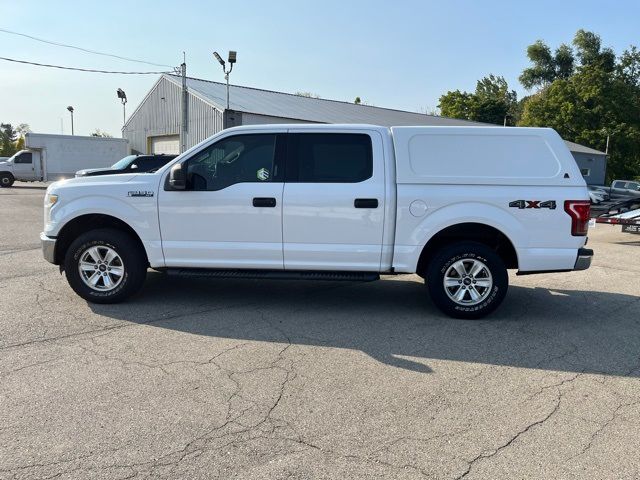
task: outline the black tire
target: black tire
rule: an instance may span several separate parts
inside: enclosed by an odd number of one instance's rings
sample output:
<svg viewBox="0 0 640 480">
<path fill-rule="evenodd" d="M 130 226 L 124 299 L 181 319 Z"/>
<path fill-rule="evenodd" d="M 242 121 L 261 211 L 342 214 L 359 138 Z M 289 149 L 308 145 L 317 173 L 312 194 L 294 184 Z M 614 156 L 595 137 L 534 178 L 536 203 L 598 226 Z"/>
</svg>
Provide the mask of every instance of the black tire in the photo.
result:
<svg viewBox="0 0 640 480">
<path fill-rule="evenodd" d="M 428 266 L 426 280 L 432 300 L 440 310 L 451 317 L 465 319 L 476 319 L 484 317 L 495 310 L 502 302 L 506 295 L 508 287 L 508 274 L 504 263 L 497 253 L 485 245 L 477 242 L 459 242 L 443 248 L 435 254 Z M 469 275 L 470 269 L 474 266 L 480 267 L 485 266 L 474 275 Z M 455 286 L 445 287 L 445 276 Z M 462 267 L 464 274 L 460 275 L 454 266 Z M 459 293 L 463 297 L 458 301 L 454 300 Z M 472 299 L 472 292 L 477 297 Z M 481 283 L 488 285 L 484 288 Z"/>
<path fill-rule="evenodd" d="M 12 186 L 15 180 L 14 176 L 10 173 L 1 173 L 0 176 L 0 187 L 7 188 Z"/>
<path fill-rule="evenodd" d="M 64 261 L 65 273 L 69 284 L 76 293 L 89 302 L 102 304 L 111 303 L 117 303 L 123 301 L 140 290 L 146 277 L 147 265 L 145 253 L 134 239 L 127 233 L 113 229 L 97 229 L 82 234 L 71 244 L 66 253 Z M 110 285 L 105 285 L 106 280 L 98 278 L 96 286 L 92 288 L 85 281 L 90 282 L 94 276 L 91 270 L 85 270 L 86 276 L 80 272 L 80 263 L 83 259 L 83 265 L 87 265 L 87 260 L 94 259 L 88 251 L 96 246 L 99 256 L 106 260 L 107 253 L 115 252 L 118 257 L 108 266 L 114 270 L 121 267 L 122 275 L 118 276 L 108 273 Z M 103 263 L 105 268 L 100 274 L 106 276 L 107 263 Z M 94 273 L 99 274 L 100 264 Z M 91 274 L 91 278 L 86 278 Z"/>
</svg>

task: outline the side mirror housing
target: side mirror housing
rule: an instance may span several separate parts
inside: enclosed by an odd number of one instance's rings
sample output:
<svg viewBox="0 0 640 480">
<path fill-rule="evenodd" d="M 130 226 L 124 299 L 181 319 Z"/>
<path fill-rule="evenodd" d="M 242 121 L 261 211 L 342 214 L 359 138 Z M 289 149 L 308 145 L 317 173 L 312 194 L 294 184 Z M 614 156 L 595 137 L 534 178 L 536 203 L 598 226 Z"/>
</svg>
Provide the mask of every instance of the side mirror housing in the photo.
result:
<svg viewBox="0 0 640 480">
<path fill-rule="evenodd" d="M 131 171 L 132 170 L 138 169 L 138 166 L 136 164 L 132 164 L 130 167 Z"/>
<path fill-rule="evenodd" d="M 171 167 L 169 175 L 169 185 L 172 190 L 186 190 L 186 179 L 185 170 L 182 163 L 177 163 Z"/>
</svg>

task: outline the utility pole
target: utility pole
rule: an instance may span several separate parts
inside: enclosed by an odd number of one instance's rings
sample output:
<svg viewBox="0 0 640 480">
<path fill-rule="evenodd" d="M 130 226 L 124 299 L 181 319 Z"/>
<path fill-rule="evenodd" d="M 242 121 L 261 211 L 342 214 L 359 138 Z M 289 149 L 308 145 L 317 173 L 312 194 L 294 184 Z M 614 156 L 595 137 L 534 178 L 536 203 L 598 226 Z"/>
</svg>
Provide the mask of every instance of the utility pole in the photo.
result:
<svg viewBox="0 0 640 480">
<path fill-rule="evenodd" d="M 608 154 L 609 147 L 610 135 L 607 135 L 606 142 L 605 154 Z"/>
<path fill-rule="evenodd" d="M 182 153 L 186 150 L 188 131 L 188 97 L 186 77 L 186 56 L 183 51 L 183 62 L 181 65 L 182 87 L 182 102 L 181 113 L 182 115 L 180 135 L 180 153 Z"/>
<path fill-rule="evenodd" d="M 225 76 L 226 83 L 227 103 L 226 107 L 227 111 L 230 109 L 229 90 L 229 76 L 237 59 L 237 51 L 229 51 L 228 60 L 230 67 L 227 71 L 226 67 L 226 63 L 217 52 L 213 52 L 214 56 L 221 65 Z"/>
<path fill-rule="evenodd" d="M 74 108 L 72 106 L 68 106 L 67 109 L 70 113 L 71 117 L 71 134 L 73 137 L 74 133 L 74 120 L 73 116 L 74 112 Z"/>
<path fill-rule="evenodd" d="M 123 126 L 121 130 L 122 130 L 122 136 L 124 139 L 124 128 L 126 121 L 126 107 L 127 99 L 126 94 L 121 88 L 117 88 L 117 95 L 118 99 L 120 99 L 123 109 Z"/>
</svg>

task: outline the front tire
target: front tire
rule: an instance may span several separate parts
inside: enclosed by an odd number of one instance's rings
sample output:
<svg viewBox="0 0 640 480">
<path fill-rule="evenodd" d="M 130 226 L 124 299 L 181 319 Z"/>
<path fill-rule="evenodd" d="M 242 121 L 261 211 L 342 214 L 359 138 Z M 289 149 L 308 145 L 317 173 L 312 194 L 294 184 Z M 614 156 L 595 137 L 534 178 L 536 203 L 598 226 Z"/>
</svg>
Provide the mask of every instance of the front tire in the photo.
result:
<svg viewBox="0 0 640 480">
<path fill-rule="evenodd" d="M 64 262 L 65 272 L 68 282 L 72 288 L 79 296 L 92 303 L 118 303 L 128 298 L 141 288 L 146 276 L 147 264 L 145 254 L 141 249 L 138 243 L 127 233 L 113 229 L 97 229 L 85 233 L 78 237 L 70 246 L 65 256 Z"/>
<path fill-rule="evenodd" d="M 15 180 L 14 176 L 10 173 L 3 173 L 1 174 L 0 175 L 0 187 L 5 188 L 11 187 L 13 184 Z"/>
<path fill-rule="evenodd" d="M 484 317 L 495 310 L 502 302 L 506 295 L 508 287 L 508 274 L 504 263 L 497 253 L 485 245 L 477 242 L 459 242 L 444 248 L 437 252 L 429 264 L 426 278 L 427 284 L 432 300 L 440 310 L 451 317 L 465 319 L 476 319 Z"/>
</svg>

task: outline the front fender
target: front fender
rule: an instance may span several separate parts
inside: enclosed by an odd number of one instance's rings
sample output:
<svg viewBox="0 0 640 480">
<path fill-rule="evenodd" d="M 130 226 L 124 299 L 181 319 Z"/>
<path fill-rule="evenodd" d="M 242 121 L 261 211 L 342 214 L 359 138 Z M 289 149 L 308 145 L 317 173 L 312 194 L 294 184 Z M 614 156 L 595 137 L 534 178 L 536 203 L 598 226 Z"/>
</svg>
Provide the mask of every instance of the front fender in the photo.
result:
<svg viewBox="0 0 640 480">
<path fill-rule="evenodd" d="M 112 192 L 108 195 L 94 194 L 79 195 L 71 199 L 65 198 L 64 192 L 60 192 L 60 203 L 51 208 L 50 219 L 46 222 L 44 233 L 50 237 L 56 237 L 65 225 L 77 218 L 85 215 L 100 214 L 117 218 L 131 227 L 139 237 L 145 249 L 150 263 L 152 267 L 164 266 L 164 258 L 162 254 L 160 233 L 158 223 L 156 197 L 127 197 L 125 192 L 121 199 Z"/>
<path fill-rule="evenodd" d="M 400 272 L 415 273 L 422 250 L 432 237 L 446 228 L 463 223 L 478 223 L 492 227 L 500 231 L 510 240 L 513 245 L 526 245 L 527 239 L 526 232 L 522 224 L 508 212 L 492 204 L 474 201 L 465 201 L 446 205 L 432 211 L 428 211 L 426 217 L 418 218 L 411 215 L 407 209 L 400 209 L 399 213 L 394 256 L 394 270 Z"/>
</svg>

